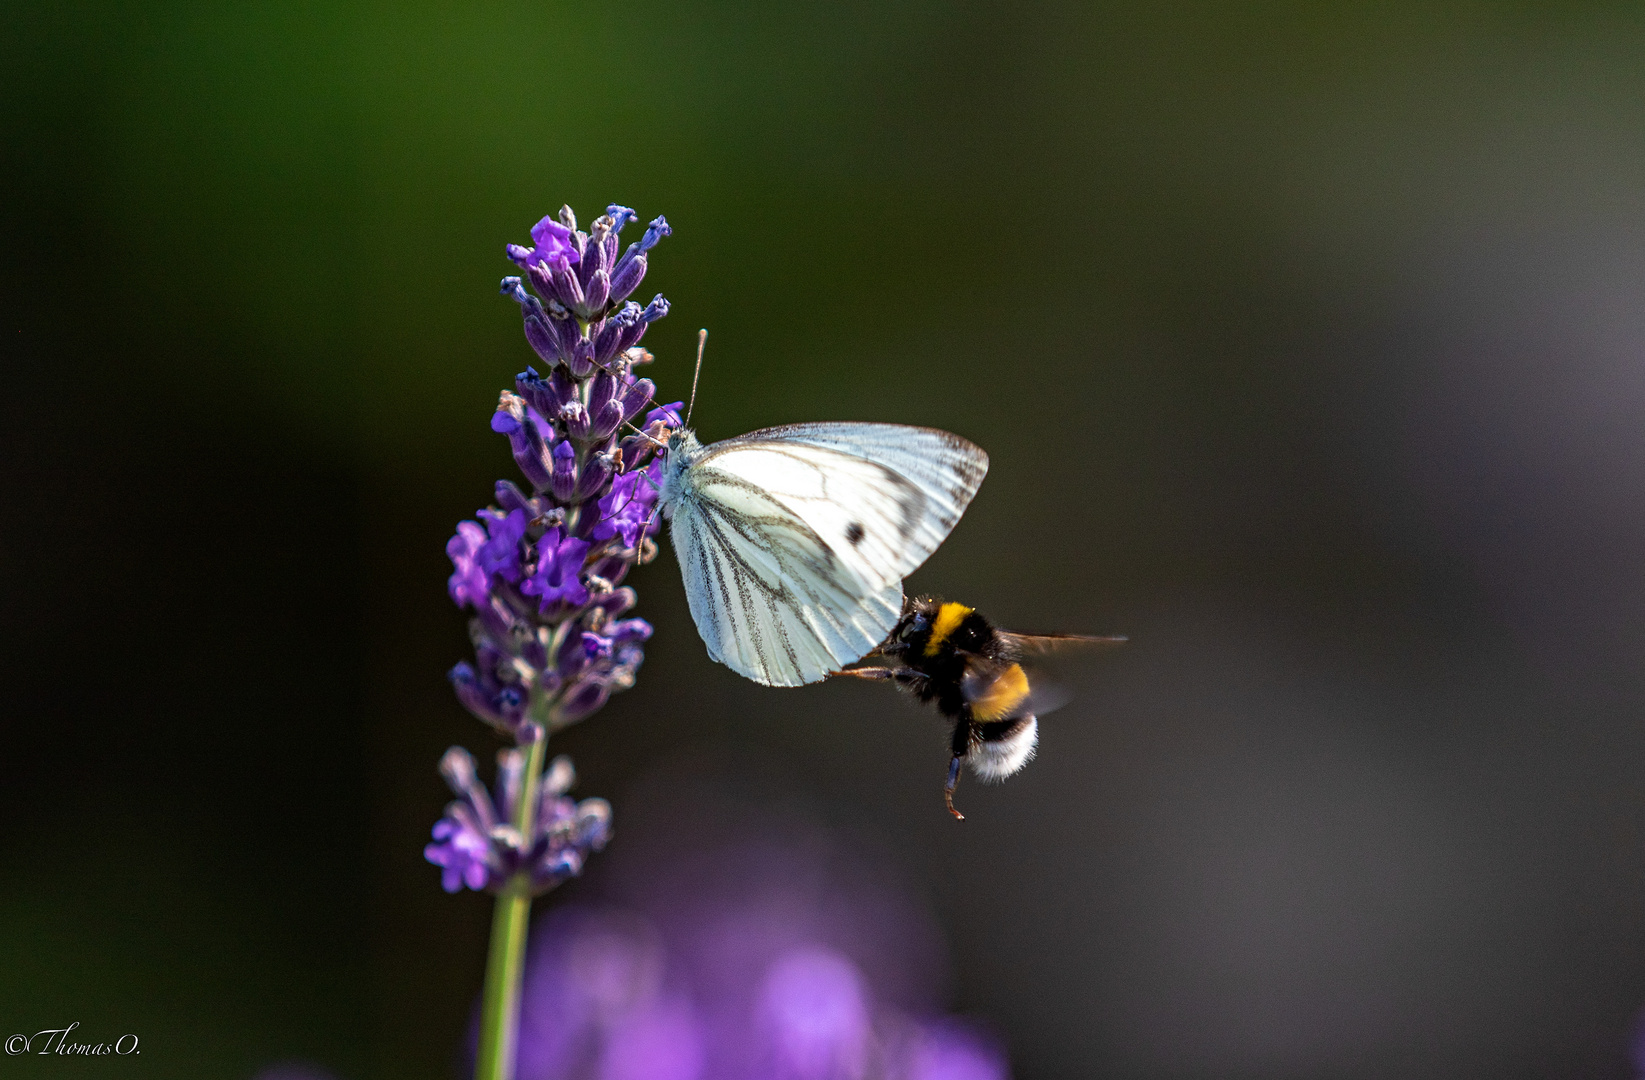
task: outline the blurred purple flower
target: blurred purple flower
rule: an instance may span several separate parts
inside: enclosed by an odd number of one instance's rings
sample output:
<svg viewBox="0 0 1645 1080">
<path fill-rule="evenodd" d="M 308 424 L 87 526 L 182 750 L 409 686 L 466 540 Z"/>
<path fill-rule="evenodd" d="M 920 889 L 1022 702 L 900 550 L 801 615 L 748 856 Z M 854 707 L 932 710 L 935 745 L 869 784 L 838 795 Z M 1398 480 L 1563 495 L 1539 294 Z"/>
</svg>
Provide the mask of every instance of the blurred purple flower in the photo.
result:
<svg viewBox="0 0 1645 1080">
<path fill-rule="evenodd" d="M 758 1023 L 770 1052 L 766 1075 L 791 1080 L 861 1080 L 867 1068 L 871 1021 L 861 976 L 851 961 L 828 949 L 807 945 L 778 956 L 768 970 L 759 992 Z"/>
<path fill-rule="evenodd" d="M 522 1006 L 517 1080 L 1007 1080 L 1010 1072 L 1002 1051 L 979 1029 L 932 1008 L 939 936 L 907 895 L 885 885 L 887 869 L 853 855 L 820 829 L 725 825 L 770 816 L 721 807 L 671 774 L 663 805 L 647 820 L 642 792 L 639 828 L 607 867 L 629 882 L 630 905 L 604 908 L 559 907 L 533 927 Z"/>
<path fill-rule="evenodd" d="M 1003 1052 L 970 1029 L 951 1020 L 941 1020 L 917 1029 L 901 1049 L 888 1076 L 897 1080 L 1000 1080 L 1010 1074 Z"/>
</svg>

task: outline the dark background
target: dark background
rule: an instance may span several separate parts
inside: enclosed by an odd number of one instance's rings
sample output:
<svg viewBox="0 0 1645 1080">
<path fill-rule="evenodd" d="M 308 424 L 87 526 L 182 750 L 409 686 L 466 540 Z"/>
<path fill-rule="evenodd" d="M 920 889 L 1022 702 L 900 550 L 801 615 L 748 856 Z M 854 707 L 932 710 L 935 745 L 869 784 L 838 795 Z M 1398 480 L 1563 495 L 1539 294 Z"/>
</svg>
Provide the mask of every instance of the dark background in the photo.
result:
<svg viewBox="0 0 1645 1080">
<path fill-rule="evenodd" d="M 908 587 L 964 598 L 1010 627 L 1129 633 L 1133 643 L 1076 670 L 1077 702 L 1043 722 L 1041 759 L 1000 789 L 963 788 L 964 825 L 941 812 L 942 736 L 935 722 L 870 685 L 765 691 L 706 660 L 669 556 L 633 576 L 657 632 L 639 686 L 559 742 L 618 815 L 638 778 L 686 759 L 755 762 L 835 824 L 879 836 L 941 915 L 953 957 L 952 1007 L 989 1020 L 1008 1042 L 1017 1077 L 1624 1077 L 1645 966 L 1645 21 L 1637 4 L 1096 5 L 643 3 L 620 7 L 268 2 L 17 5 L 0 32 L 5 276 L 0 428 L 0 1035 L 80 1022 L 88 1039 L 139 1034 L 143 1056 L 93 1063 L 8 1060 L 5 1072 L 231 1077 L 299 1057 L 353 1080 L 446 1076 L 480 976 L 489 903 L 444 895 L 420 850 L 445 798 L 434 763 L 452 741 L 489 753 L 491 737 L 453 702 L 442 673 L 467 651 L 462 619 L 444 595 L 446 537 L 513 468 L 488 421 L 497 393 L 530 358 L 513 304 L 495 295 L 504 246 L 566 201 L 587 221 L 613 200 L 674 223 L 643 290 L 666 292 L 675 312 L 648 336 L 665 400 L 686 396 L 695 329 L 712 329 L 696 423 L 705 440 L 804 418 L 938 424 L 982 443 L 994 469 L 960 528 Z"/>
</svg>

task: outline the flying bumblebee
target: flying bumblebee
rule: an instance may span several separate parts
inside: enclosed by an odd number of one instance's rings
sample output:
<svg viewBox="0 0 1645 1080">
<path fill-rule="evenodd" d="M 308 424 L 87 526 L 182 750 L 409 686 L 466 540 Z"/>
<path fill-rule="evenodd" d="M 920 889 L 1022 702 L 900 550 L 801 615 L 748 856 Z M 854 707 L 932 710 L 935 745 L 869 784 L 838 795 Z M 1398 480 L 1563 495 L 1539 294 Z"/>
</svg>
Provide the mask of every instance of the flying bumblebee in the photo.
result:
<svg viewBox="0 0 1645 1080">
<path fill-rule="evenodd" d="M 972 608 L 930 596 L 908 600 L 905 611 L 889 636 L 868 658 L 885 657 L 889 664 L 847 668 L 834 675 L 893 682 L 923 702 L 934 702 L 939 712 L 954 722 L 944 803 L 956 820 L 965 817 L 954 807 L 953 796 L 963 762 L 983 781 L 1000 781 L 1020 770 L 1034 755 L 1037 742 L 1037 713 L 1049 707 L 1042 694 L 1037 696 L 1021 661 L 1070 646 L 1119 644 L 1126 638 L 1073 635 L 1025 635 L 1000 630 Z"/>
</svg>

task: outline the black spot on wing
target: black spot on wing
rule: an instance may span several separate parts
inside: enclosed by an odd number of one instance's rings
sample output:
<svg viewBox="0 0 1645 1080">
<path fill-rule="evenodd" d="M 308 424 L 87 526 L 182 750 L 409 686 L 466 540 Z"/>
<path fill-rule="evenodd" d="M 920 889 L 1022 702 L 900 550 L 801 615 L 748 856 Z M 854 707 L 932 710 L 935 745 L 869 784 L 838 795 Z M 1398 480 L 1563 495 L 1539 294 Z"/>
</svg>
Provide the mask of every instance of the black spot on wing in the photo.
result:
<svg viewBox="0 0 1645 1080">
<path fill-rule="evenodd" d="M 853 546 L 860 544 L 865 535 L 863 527 L 859 522 L 854 521 L 848 524 L 845 535 L 848 542 Z"/>
</svg>

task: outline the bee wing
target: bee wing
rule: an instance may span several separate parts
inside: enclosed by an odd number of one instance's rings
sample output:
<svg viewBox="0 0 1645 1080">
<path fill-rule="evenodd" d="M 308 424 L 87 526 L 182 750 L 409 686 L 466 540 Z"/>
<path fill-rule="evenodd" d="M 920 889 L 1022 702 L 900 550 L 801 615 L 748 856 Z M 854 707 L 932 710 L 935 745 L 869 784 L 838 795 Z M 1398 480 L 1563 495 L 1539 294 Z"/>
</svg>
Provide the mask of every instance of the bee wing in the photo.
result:
<svg viewBox="0 0 1645 1080">
<path fill-rule="evenodd" d="M 1046 634 L 1042 635 L 1013 633 L 997 629 L 995 636 L 1015 654 L 1021 656 L 1040 656 L 1085 647 L 1101 647 L 1124 644 L 1128 639 L 1121 635 L 1105 636 L 1062 634 Z"/>
<path fill-rule="evenodd" d="M 1042 716 L 1067 704 L 1074 696 L 1059 681 L 1047 676 L 1043 668 L 1005 661 L 975 657 L 968 659 L 966 672 L 961 681 L 961 692 L 971 706 L 975 719 L 986 722 L 1014 715 Z"/>
</svg>

